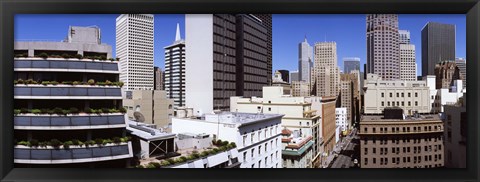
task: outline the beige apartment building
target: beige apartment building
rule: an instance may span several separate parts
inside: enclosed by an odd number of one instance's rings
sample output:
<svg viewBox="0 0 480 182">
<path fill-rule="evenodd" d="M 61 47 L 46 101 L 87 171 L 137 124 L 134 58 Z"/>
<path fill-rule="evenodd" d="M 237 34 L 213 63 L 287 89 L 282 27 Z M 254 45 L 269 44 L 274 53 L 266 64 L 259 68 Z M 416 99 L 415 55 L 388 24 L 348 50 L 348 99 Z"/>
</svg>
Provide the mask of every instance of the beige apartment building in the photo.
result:
<svg viewBox="0 0 480 182">
<path fill-rule="evenodd" d="M 326 154 L 333 150 L 335 143 L 334 137 L 335 135 L 335 97 L 328 98 L 314 97 L 293 97 L 290 95 L 283 94 L 283 87 L 267 86 L 263 88 L 263 98 L 258 98 L 254 97 L 250 98 L 235 97 L 231 97 L 230 110 L 232 112 L 263 113 L 278 114 L 284 114 L 282 121 L 282 127 L 293 132 L 298 132 L 300 137 L 304 137 L 313 136 L 312 159 L 313 166 L 318 167 L 322 162 L 326 160 Z"/>
<path fill-rule="evenodd" d="M 431 113 L 430 91 L 426 81 L 420 81 L 384 80 L 376 74 L 367 74 L 367 79 L 364 88 L 366 88 L 364 103 L 364 114 L 381 114 L 386 107 L 399 107 L 403 109 L 405 114 L 410 115 L 415 112 L 422 113 Z"/>
<path fill-rule="evenodd" d="M 166 95 L 166 91 L 160 90 L 134 90 L 130 91 L 126 91 L 126 94 L 123 100 L 123 105 L 127 110 L 127 115 L 130 120 L 135 120 L 133 113 L 137 111 L 143 114 L 145 118 L 144 123 L 149 124 L 155 125 L 158 129 L 162 128 L 166 131 L 170 131 L 171 117 L 172 119 L 174 113 L 173 104 L 174 103 L 173 99 L 167 99 Z"/>
<path fill-rule="evenodd" d="M 444 109 L 445 117 L 444 119 L 445 123 L 444 136 L 445 144 L 445 167 L 450 168 L 467 168 L 467 154 L 466 150 L 467 138 L 467 130 L 468 126 L 467 122 L 466 103 L 467 101 L 465 93 L 462 98 L 460 98 L 458 102 L 454 104 L 450 104 L 444 105 Z"/>
<path fill-rule="evenodd" d="M 395 119 L 384 119 L 382 115 L 364 115 L 361 120 L 359 134 L 360 138 L 360 168 L 435 168 L 444 166 L 443 130 L 443 123 L 438 115 L 422 115 L 418 117 L 411 117 Z"/>
<path fill-rule="evenodd" d="M 293 81 L 291 82 L 291 86 L 292 96 L 295 97 L 306 97 L 310 96 L 310 86 L 309 82 L 305 81 Z"/>
<path fill-rule="evenodd" d="M 339 93 L 340 76 L 340 72 L 337 63 L 337 49 L 336 42 L 319 42 L 321 43 L 316 43 L 314 47 L 315 51 L 314 58 L 315 64 L 314 68 L 315 68 L 313 79 L 316 83 L 316 96 L 322 97 L 329 96 L 337 96 Z"/>
</svg>

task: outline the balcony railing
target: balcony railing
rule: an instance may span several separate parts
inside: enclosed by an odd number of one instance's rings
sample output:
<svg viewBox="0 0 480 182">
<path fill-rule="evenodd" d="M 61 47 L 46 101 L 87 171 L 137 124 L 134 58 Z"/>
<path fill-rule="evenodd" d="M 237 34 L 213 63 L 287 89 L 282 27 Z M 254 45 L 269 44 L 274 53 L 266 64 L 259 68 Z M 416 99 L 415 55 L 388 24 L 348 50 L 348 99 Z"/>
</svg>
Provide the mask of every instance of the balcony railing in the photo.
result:
<svg viewBox="0 0 480 182">
<path fill-rule="evenodd" d="M 20 96 L 93 96 L 116 97 L 121 97 L 121 87 L 103 88 L 87 87 L 65 86 L 53 86 L 31 87 L 19 87 L 15 86 L 14 93 L 15 97 Z"/>
<path fill-rule="evenodd" d="M 127 158 L 132 156 L 131 151 L 131 143 L 120 144 L 119 145 L 113 144 L 105 146 L 99 147 L 91 147 L 87 148 L 83 147 L 66 149 L 42 148 L 33 148 L 22 146 L 18 146 L 14 148 L 14 155 L 15 163 L 35 163 L 37 164 L 58 163 L 94 162 L 98 161 L 118 159 L 123 158 Z"/>
<path fill-rule="evenodd" d="M 72 71 L 75 70 L 91 70 L 114 71 L 118 71 L 118 64 L 115 62 L 93 62 L 89 61 L 69 60 L 30 60 L 18 60 L 14 61 L 14 68 L 16 69 L 20 68 L 41 69 L 68 69 Z"/>
<path fill-rule="evenodd" d="M 113 114 L 109 115 L 105 114 L 100 115 L 96 114 L 82 115 L 73 115 L 61 116 L 53 115 L 55 116 L 47 115 L 36 115 L 30 114 L 32 115 L 28 115 L 16 116 L 14 118 L 14 122 L 15 128 L 20 127 L 68 127 L 66 126 L 73 127 L 91 126 L 114 125 L 125 125 L 125 116 L 122 114 Z"/>
</svg>

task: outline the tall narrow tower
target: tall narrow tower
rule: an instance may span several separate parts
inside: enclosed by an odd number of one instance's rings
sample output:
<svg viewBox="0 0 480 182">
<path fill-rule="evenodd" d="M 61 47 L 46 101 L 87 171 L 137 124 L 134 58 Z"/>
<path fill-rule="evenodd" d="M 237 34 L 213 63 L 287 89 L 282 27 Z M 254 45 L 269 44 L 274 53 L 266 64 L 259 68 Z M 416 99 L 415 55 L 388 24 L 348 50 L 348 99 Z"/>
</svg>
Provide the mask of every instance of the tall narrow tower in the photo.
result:
<svg viewBox="0 0 480 182">
<path fill-rule="evenodd" d="M 116 18 L 116 51 L 117 56 L 120 60 L 120 80 L 125 83 L 124 88 L 126 90 L 154 90 L 154 15 L 150 14 L 123 14 Z"/>
<path fill-rule="evenodd" d="M 367 73 L 373 73 L 377 74 L 385 80 L 396 80 L 400 79 L 400 49 L 399 42 L 398 19 L 398 15 L 394 14 L 369 14 L 366 16 L 367 32 Z"/>
<path fill-rule="evenodd" d="M 179 24 L 177 24 L 175 40 L 172 45 L 164 47 L 165 51 L 165 89 L 167 94 L 167 98 L 174 99 L 174 107 L 181 107 L 185 105 L 185 40 L 181 39 L 180 30 Z"/>
<path fill-rule="evenodd" d="M 303 42 L 299 43 L 299 47 L 298 51 L 299 59 L 298 65 L 299 73 L 299 80 L 297 81 L 303 81 L 310 82 L 310 70 L 312 66 L 313 52 L 312 46 L 307 42 L 306 36 Z"/>
</svg>

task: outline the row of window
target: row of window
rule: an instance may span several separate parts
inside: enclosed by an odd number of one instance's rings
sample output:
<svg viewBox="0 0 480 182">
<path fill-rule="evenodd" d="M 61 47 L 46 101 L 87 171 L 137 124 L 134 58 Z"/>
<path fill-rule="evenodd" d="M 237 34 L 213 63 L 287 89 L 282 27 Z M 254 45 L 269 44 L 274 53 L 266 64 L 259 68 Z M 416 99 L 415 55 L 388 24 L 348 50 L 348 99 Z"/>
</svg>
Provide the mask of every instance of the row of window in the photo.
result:
<svg viewBox="0 0 480 182">
<path fill-rule="evenodd" d="M 405 163 L 409 163 L 412 161 L 413 161 L 414 164 L 421 163 L 422 161 L 422 157 L 420 156 L 415 156 L 414 155 L 413 160 L 411 160 L 411 157 L 403 157 L 403 161 L 400 160 L 400 157 L 393 157 L 391 158 L 392 164 L 400 164 L 401 162 Z M 432 155 L 424 156 L 424 161 L 428 162 L 433 161 L 437 161 L 442 160 L 442 155 L 440 154 L 435 154 L 434 156 L 434 160 L 432 160 Z M 380 158 L 380 165 L 388 165 L 388 161 L 389 161 L 387 157 L 383 158 L 384 157 Z M 375 164 L 377 163 L 377 158 L 372 158 L 372 163 Z M 367 165 L 368 165 L 368 158 L 364 158 L 364 164 Z"/>
<path fill-rule="evenodd" d="M 390 128 L 390 131 L 394 133 L 405 132 L 412 132 L 410 131 L 416 132 L 420 132 L 422 131 L 420 126 L 416 126 L 412 127 L 402 127 L 402 129 L 400 132 L 400 127 L 379 127 L 380 134 L 381 133 L 387 133 L 389 128 Z M 442 130 L 442 126 L 440 125 L 439 125 L 432 126 L 425 126 L 423 127 L 423 131 L 435 131 Z M 371 127 L 372 133 L 376 133 L 378 127 Z M 367 133 L 368 131 L 368 127 L 364 127 L 364 132 Z"/>
<path fill-rule="evenodd" d="M 431 151 L 437 152 L 438 150 L 442 150 L 442 145 L 440 144 L 438 145 L 433 145 L 433 147 L 432 149 L 432 145 L 426 146 L 424 146 L 424 152 L 433 152 Z M 413 146 L 413 152 L 414 154 L 423 152 L 422 151 L 422 147 L 420 146 Z M 398 154 L 401 152 L 400 147 L 391 147 L 391 150 L 392 154 Z M 387 155 L 388 153 L 388 147 L 381 147 L 380 150 L 380 155 Z M 403 147 L 403 153 L 410 153 L 412 147 Z M 364 154 L 367 155 L 369 154 L 369 148 L 364 148 Z M 377 148 L 372 148 L 372 154 L 377 154 Z"/>
</svg>

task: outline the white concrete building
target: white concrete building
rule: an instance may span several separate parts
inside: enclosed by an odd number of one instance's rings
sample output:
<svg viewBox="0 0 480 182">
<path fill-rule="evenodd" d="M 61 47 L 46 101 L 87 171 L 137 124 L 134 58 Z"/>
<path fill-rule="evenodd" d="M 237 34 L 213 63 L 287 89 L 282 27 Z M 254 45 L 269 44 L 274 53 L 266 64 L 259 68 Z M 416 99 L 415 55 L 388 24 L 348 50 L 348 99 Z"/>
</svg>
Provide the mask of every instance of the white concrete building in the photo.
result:
<svg viewBox="0 0 480 182">
<path fill-rule="evenodd" d="M 449 105 L 457 103 L 458 99 L 462 97 L 466 92 L 466 88 L 463 87 L 463 84 L 462 80 L 455 80 L 453 85 L 450 89 L 444 88 L 440 89 L 436 89 L 435 82 L 436 84 L 436 77 L 432 75 L 428 75 L 425 79 L 427 80 L 427 84 L 430 89 L 430 101 L 432 109 L 432 112 L 437 113 L 443 113 L 444 111 L 444 105 Z"/>
<path fill-rule="evenodd" d="M 154 15 L 150 14 L 123 14 L 116 18 L 116 51 L 117 58 L 120 58 L 120 80 L 126 84 L 122 87 L 126 90 L 154 90 Z"/>
<path fill-rule="evenodd" d="M 367 79 L 365 83 L 366 90 L 364 98 L 365 103 L 364 114 L 381 114 L 386 107 L 399 107 L 403 109 L 406 115 L 410 115 L 415 112 L 422 113 L 430 113 L 431 111 L 430 88 L 425 81 L 382 80 L 377 74 L 367 74 Z"/>
<path fill-rule="evenodd" d="M 213 136 L 214 139 L 220 139 L 223 141 L 235 142 L 239 153 L 239 161 L 242 163 L 240 168 L 282 168 L 281 155 L 282 146 L 281 139 L 281 120 L 284 115 L 276 114 L 255 114 L 232 112 L 222 112 L 215 114 L 205 114 L 201 119 L 191 118 L 172 118 L 172 133 L 205 133 Z"/>
<path fill-rule="evenodd" d="M 174 100 L 174 107 L 181 107 L 185 105 L 185 65 L 185 42 L 182 38 L 181 40 L 179 24 L 177 24 L 176 35 L 175 40 L 172 45 L 164 47 L 165 51 L 165 90 L 167 93 L 167 97 Z"/>
<path fill-rule="evenodd" d="M 313 137 L 311 136 L 305 137 L 301 137 L 298 131 L 293 132 L 287 129 L 282 129 L 282 152 L 283 168 L 312 168 L 313 144 L 314 146 Z"/>
<path fill-rule="evenodd" d="M 282 87 L 268 86 L 263 88 L 263 98 L 252 97 L 252 98 L 231 97 L 230 111 L 254 113 L 272 113 L 285 115 L 282 119 L 282 127 L 293 132 L 299 131 L 301 137 L 313 136 L 313 153 L 312 162 L 318 166 L 324 159 L 323 157 L 333 148 L 333 144 L 335 125 L 335 110 L 334 106 L 335 102 L 332 98 L 312 97 L 293 97 L 289 95 L 284 95 Z M 326 118 L 323 120 L 320 118 Z"/>
<path fill-rule="evenodd" d="M 416 61 L 415 54 L 415 45 L 411 44 L 400 44 L 400 80 L 411 81 L 417 81 Z"/>
<path fill-rule="evenodd" d="M 336 126 L 340 127 L 341 132 L 342 131 L 346 131 L 347 130 L 349 126 L 347 120 L 347 108 L 337 108 L 335 109 L 336 115 Z"/>
</svg>

